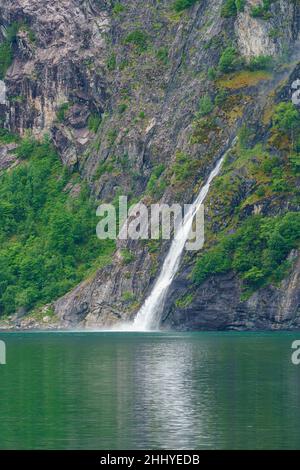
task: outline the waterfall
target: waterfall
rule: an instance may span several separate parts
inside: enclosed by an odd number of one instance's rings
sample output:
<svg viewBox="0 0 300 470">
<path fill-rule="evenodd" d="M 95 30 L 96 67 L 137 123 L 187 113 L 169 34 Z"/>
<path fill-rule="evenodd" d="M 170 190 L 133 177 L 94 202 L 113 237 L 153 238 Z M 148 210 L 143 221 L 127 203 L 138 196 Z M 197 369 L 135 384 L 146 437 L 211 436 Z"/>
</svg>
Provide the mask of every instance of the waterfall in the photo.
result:
<svg viewBox="0 0 300 470">
<path fill-rule="evenodd" d="M 223 162 L 229 150 L 227 150 L 211 172 L 206 183 L 202 188 L 198 196 L 185 216 L 182 224 L 178 231 L 176 238 L 174 238 L 160 273 L 156 281 L 150 294 L 139 311 L 133 323 L 132 330 L 137 331 L 144 331 L 155 330 L 159 328 L 160 321 L 168 291 L 179 268 L 182 255 L 187 241 L 192 228 L 194 216 L 202 205 L 208 193 L 212 181 L 220 172 Z M 236 140 L 235 138 L 230 148 L 235 144 Z"/>
</svg>

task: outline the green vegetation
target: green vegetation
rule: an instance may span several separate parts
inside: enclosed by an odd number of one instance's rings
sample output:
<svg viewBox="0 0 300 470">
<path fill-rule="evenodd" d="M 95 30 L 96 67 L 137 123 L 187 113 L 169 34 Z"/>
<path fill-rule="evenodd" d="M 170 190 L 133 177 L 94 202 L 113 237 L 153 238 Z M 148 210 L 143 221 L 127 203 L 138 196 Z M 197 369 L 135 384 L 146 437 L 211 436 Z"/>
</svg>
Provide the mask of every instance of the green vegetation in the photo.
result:
<svg viewBox="0 0 300 470">
<path fill-rule="evenodd" d="M 194 297 L 195 296 L 191 293 L 185 295 L 179 299 L 177 299 L 175 303 L 178 308 L 182 308 L 183 309 L 187 307 L 192 303 Z"/>
<path fill-rule="evenodd" d="M 34 33 L 28 25 L 23 23 L 17 22 L 13 22 L 7 29 L 5 35 L 5 39 L 0 45 L 0 80 L 4 79 L 8 69 L 11 65 L 13 61 L 13 52 L 14 46 L 16 42 L 18 32 L 21 30 L 26 31 L 30 42 L 34 43 L 36 39 Z"/>
<path fill-rule="evenodd" d="M 235 0 L 226 0 L 222 8 L 221 12 L 221 16 L 227 18 L 231 17 L 236 16 L 237 12 L 236 4 Z"/>
<path fill-rule="evenodd" d="M 127 249 L 123 249 L 121 252 L 122 259 L 124 264 L 126 265 L 130 264 L 135 260 L 135 256 L 134 255 L 131 251 Z"/>
<path fill-rule="evenodd" d="M 125 39 L 125 44 L 130 44 L 134 45 L 139 52 L 143 52 L 147 49 L 148 45 L 148 42 L 149 38 L 147 33 L 141 30 L 135 30 L 128 34 Z"/>
<path fill-rule="evenodd" d="M 106 64 L 109 71 L 113 71 L 115 70 L 117 66 L 117 62 L 116 55 L 115 53 L 112 53 L 109 57 Z"/>
<path fill-rule="evenodd" d="M 275 110 L 273 117 L 273 124 L 274 128 L 291 136 L 300 126 L 299 117 L 299 113 L 297 109 L 292 102 L 283 102 L 278 104 Z"/>
<path fill-rule="evenodd" d="M 238 136 L 239 143 L 240 149 L 244 150 L 248 148 L 250 139 L 252 135 L 252 130 L 248 125 L 244 124 L 243 124 L 239 131 Z"/>
<path fill-rule="evenodd" d="M 7 144 L 14 143 L 19 141 L 19 136 L 13 134 L 7 130 L 2 128 L 0 128 L 0 143 L 3 144 Z"/>
<path fill-rule="evenodd" d="M 154 169 L 148 182 L 146 191 L 152 196 L 157 196 L 158 198 L 162 195 L 166 188 L 167 183 L 166 182 L 163 178 L 161 178 L 162 173 L 165 171 L 165 166 L 162 164 L 158 165 Z"/>
<path fill-rule="evenodd" d="M 219 62 L 219 70 L 224 73 L 227 73 L 231 71 L 234 71 L 239 64 L 239 60 L 236 49 L 230 46 L 225 49 L 221 55 Z"/>
<path fill-rule="evenodd" d="M 167 65 L 169 61 L 169 51 L 167 47 L 160 47 L 157 52 L 156 55 L 157 59 L 162 63 L 165 65 Z"/>
<path fill-rule="evenodd" d="M 271 4 L 273 0 L 263 0 L 261 4 L 259 5 L 253 6 L 251 9 L 251 16 L 256 18 L 260 18 L 266 20 L 270 19 L 272 15 L 271 16 L 270 10 Z"/>
<path fill-rule="evenodd" d="M 98 130 L 102 120 L 101 116 L 98 114 L 93 113 L 93 114 L 90 115 L 88 121 L 88 128 L 90 132 L 96 133 Z"/>
<path fill-rule="evenodd" d="M 191 138 L 191 144 L 209 143 L 209 135 L 211 131 L 216 131 L 218 128 L 216 123 L 216 119 L 213 115 L 212 117 L 196 119 L 193 123 L 193 132 Z"/>
<path fill-rule="evenodd" d="M 191 159 L 191 157 L 183 152 L 177 152 L 176 157 L 175 163 L 172 168 L 173 172 L 173 181 L 177 183 L 179 182 L 183 182 L 184 181 L 193 175 L 193 172 L 195 168 L 196 162 Z"/>
<path fill-rule="evenodd" d="M 300 154 L 293 153 L 293 154 L 289 156 L 289 160 L 291 167 L 292 173 L 295 175 L 299 175 L 300 173 Z"/>
<path fill-rule="evenodd" d="M 136 302 L 136 297 L 133 293 L 129 291 L 125 291 L 122 296 L 122 300 L 127 303 L 131 303 Z"/>
<path fill-rule="evenodd" d="M 235 234 L 224 236 L 217 245 L 201 256 L 196 264 L 193 275 L 194 281 L 199 284 L 212 274 L 224 273 L 232 270 L 237 273 L 242 280 L 246 291 L 250 293 L 259 287 L 282 280 L 289 267 L 287 257 L 292 249 L 299 246 L 300 236 L 300 213 L 288 212 L 284 216 L 274 217 L 251 216 L 238 228 Z"/>
<path fill-rule="evenodd" d="M 220 57 L 218 68 L 220 73 L 228 74 L 228 73 L 243 69 L 247 69 L 252 72 L 259 71 L 264 71 L 273 68 L 273 58 L 270 56 L 261 55 L 261 56 L 252 57 L 248 65 L 244 60 L 239 56 L 235 48 L 229 45 L 222 53 Z M 241 74 L 244 71 L 240 71 Z"/>
<path fill-rule="evenodd" d="M 214 80 L 217 78 L 217 73 L 215 69 L 216 68 L 210 67 L 208 70 L 207 76 L 209 80 L 213 81 Z"/>
<path fill-rule="evenodd" d="M 122 114 L 127 110 L 128 106 L 126 103 L 120 103 L 119 107 L 118 105 L 118 110 L 119 114 Z"/>
<path fill-rule="evenodd" d="M 118 15 L 124 12 L 125 10 L 125 6 L 123 5 L 119 2 L 118 2 L 114 5 L 113 9 L 113 13 L 116 15 Z"/>
<path fill-rule="evenodd" d="M 114 242 L 98 240 L 95 233 L 97 219 L 86 188 L 82 187 L 79 194 L 70 194 L 65 189 L 69 183 L 79 184 L 80 180 L 63 168 L 55 151 L 47 139 L 39 143 L 30 138 L 25 138 L 20 143 L 17 153 L 22 162 L 19 166 L 1 176 L 0 195 L 0 314 L 10 314 L 21 308 L 29 310 L 52 301 L 65 293 L 96 269 L 109 262 L 114 248 Z"/>
<path fill-rule="evenodd" d="M 255 139 L 255 129 L 246 124 L 240 129 L 238 143 L 223 166 L 223 174 L 216 179 L 211 197 L 215 208 L 213 215 L 214 228 L 207 229 L 208 250 L 197 259 L 193 275 L 194 280 L 198 285 L 213 274 L 224 273 L 232 271 L 241 279 L 245 297 L 261 287 L 281 281 L 286 275 L 291 265 L 288 259 L 291 250 L 300 246 L 300 212 L 287 212 L 281 204 L 283 198 L 299 205 L 299 189 L 297 177 L 300 173 L 300 137 L 299 110 L 290 102 L 281 102 L 275 106 L 270 116 L 272 124 L 265 141 L 251 148 L 251 144 Z M 276 215 L 279 207 L 283 209 L 282 214 L 273 216 L 255 215 L 255 207 L 262 206 L 264 200 L 271 201 L 271 207 Z M 249 186 L 246 198 L 244 194 L 246 181 Z M 216 226 L 222 228 L 217 234 Z M 246 213 L 252 214 L 245 218 Z M 240 214 L 245 215 L 241 219 Z"/>
<path fill-rule="evenodd" d="M 258 85 L 262 81 L 268 80 L 272 78 L 271 72 L 262 70 L 248 71 L 243 70 L 238 72 L 233 73 L 228 76 L 222 77 L 219 79 L 217 81 L 218 86 L 222 88 L 235 90 L 239 89 Z"/>
<path fill-rule="evenodd" d="M 23 31 L 27 33 L 30 43 L 33 44 L 36 42 L 36 36 L 34 32 L 27 24 L 22 24 L 19 29 L 21 31 Z"/>
<path fill-rule="evenodd" d="M 16 42 L 18 32 L 21 30 L 27 32 L 29 40 L 32 44 L 37 40 L 34 33 L 29 26 L 25 23 L 17 22 L 13 22 L 7 29 L 5 33 L 5 37 L 4 41 L 0 45 L 0 80 L 4 79 L 8 69 L 11 65 L 13 61 L 13 54 L 14 46 Z"/>
<path fill-rule="evenodd" d="M 215 97 L 215 105 L 218 106 L 222 106 L 226 100 L 228 95 L 227 91 L 225 89 L 221 88 L 218 92 L 216 96 Z"/>
<path fill-rule="evenodd" d="M 215 35 L 208 41 L 204 44 L 204 49 L 207 50 L 209 49 L 218 50 L 223 47 L 223 38 L 219 35 Z"/>
<path fill-rule="evenodd" d="M 234 154 L 235 159 L 232 163 L 224 166 L 225 173 L 215 181 L 214 196 L 220 203 L 218 214 L 215 218 L 215 221 L 222 224 L 222 219 L 230 220 L 235 219 L 235 224 L 239 213 L 243 213 L 243 208 L 248 207 L 253 208 L 253 205 L 260 201 L 262 196 L 270 197 L 274 196 L 278 192 L 290 194 L 291 199 L 293 197 L 295 181 L 289 166 L 287 158 L 279 158 L 279 156 L 271 155 L 261 144 L 249 149 L 253 137 L 252 133 L 252 129 L 247 130 L 245 127 L 240 130 L 238 147 Z M 251 182 L 252 190 L 245 199 L 241 200 L 241 194 L 243 194 L 245 181 Z M 243 173 L 243 179 L 239 176 Z"/>
<path fill-rule="evenodd" d="M 251 59 L 248 66 L 250 70 L 254 71 L 255 70 L 266 70 L 271 68 L 273 64 L 273 60 L 271 56 L 260 55 L 252 58 Z"/>
<path fill-rule="evenodd" d="M 209 95 L 205 95 L 200 99 L 199 104 L 199 108 L 198 115 L 201 117 L 205 116 L 211 113 L 214 108 L 214 105 Z"/>
<path fill-rule="evenodd" d="M 59 123 L 63 123 L 65 120 L 66 114 L 69 109 L 70 105 L 70 103 L 66 102 L 62 104 L 61 104 L 58 109 L 57 114 L 57 119 Z"/>
<path fill-rule="evenodd" d="M 112 174 L 115 170 L 115 163 L 113 158 L 112 157 L 103 162 L 100 162 L 96 171 L 94 178 L 96 180 L 98 179 L 105 174 Z"/>
<path fill-rule="evenodd" d="M 235 17 L 239 11 L 243 11 L 245 6 L 246 1 L 244 0 L 225 0 L 225 2 L 222 8 L 221 12 L 221 16 L 226 18 Z"/>
<path fill-rule="evenodd" d="M 111 147 L 115 142 L 118 135 L 118 133 L 116 129 L 113 129 L 109 130 L 107 134 L 108 142 L 108 143 Z"/>
<path fill-rule="evenodd" d="M 10 102 L 15 104 L 16 103 L 22 103 L 24 102 L 26 98 L 23 96 L 18 95 L 16 96 L 10 96 L 9 99 Z"/>
<path fill-rule="evenodd" d="M 179 13 L 189 8 L 195 4 L 195 3 L 200 0 L 175 0 L 173 7 L 176 12 Z"/>
<path fill-rule="evenodd" d="M 281 34 L 280 30 L 277 28 L 272 28 L 269 32 L 269 37 L 273 39 L 275 39 L 282 35 Z"/>
<path fill-rule="evenodd" d="M 235 0 L 236 6 L 238 12 L 240 11 L 244 11 L 245 6 L 246 2 L 246 0 Z"/>
<path fill-rule="evenodd" d="M 0 80 L 4 79 L 7 71 L 13 61 L 13 49 L 20 26 L 20 23 L 15 22 L 10 26 L 9 26 L 6 32 L 6 36 L 4 41 L 0 45 Z"/>
</svg>

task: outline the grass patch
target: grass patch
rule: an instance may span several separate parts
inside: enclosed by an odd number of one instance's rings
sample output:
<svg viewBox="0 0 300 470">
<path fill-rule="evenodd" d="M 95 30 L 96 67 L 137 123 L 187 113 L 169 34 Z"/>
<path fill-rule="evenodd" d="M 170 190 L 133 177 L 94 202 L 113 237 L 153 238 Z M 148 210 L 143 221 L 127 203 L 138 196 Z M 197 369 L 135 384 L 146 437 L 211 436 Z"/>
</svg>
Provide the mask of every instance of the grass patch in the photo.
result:
<svg viewBox="0 0 300 470">
<path fill-rule="evenodd" d="M 128 34 L 125 39 L 125 44 L 132 45 L 135 47 L 138 52 L 143 52 L 147 50 L 149 38 L 148 34 L 145 31 L 141 30 L 135 30 Z"/>
<path fill-rule="evenodd" d="M 91 114 L 88 119 L 88 128 L 90 132 L 96 133 L 97 132 L 102 121 L 101 115 L 93 113 L 95 114 Z"/>
<path fill-rule="evenodd" d="M 122 300 L 127 303 L 131 303 L 136 302 L 137 299 L 136 298 L 135 294 L 131 293 L 133 292 L 127 291 L 125 292 L 124 292 L 122 296 Z"/>
<path fill-rule="evenodd" d="M 113 14 L 117 16 L 124 12 L 125 10 L 125 6 L 119 2 L 118 2 L 114 5 L 113 10 Z"/>
<path fill-rule="evenodd" d="M 188 307 L 192 302 L 194 298 L 194 294 L 190 293 L 185 295 L 179 299 L 177 299 L 175 303 L 176 307 L 183 309 Z"/>
<path fill-rule="evenodd" d="M 19 136 L 12 133 L 6 129 L 0 128 L 0 143 L 3 144 L 17 143 L 20 139 Z"/>
<path fill-rule="evenodd" d="M 262 81 L 270 80 L 272 78 L 272 74 L 269 72 L 260 70 L 258 71 L 243 71 L 226 76 L 221 78 L 217 80 L 217 85 L 222 88 L 229 89 L 238 89 L 255 86 L 259 84 Z"/>
</svg>

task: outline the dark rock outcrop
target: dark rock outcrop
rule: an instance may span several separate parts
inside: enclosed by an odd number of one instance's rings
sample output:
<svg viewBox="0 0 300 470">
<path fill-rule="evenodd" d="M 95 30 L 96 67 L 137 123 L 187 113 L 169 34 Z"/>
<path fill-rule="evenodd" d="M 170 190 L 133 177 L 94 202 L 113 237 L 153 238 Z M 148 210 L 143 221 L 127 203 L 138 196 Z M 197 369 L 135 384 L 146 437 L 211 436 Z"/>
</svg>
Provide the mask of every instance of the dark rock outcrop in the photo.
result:
<svg viewBox="0 0 300 470">
<path fill-rule="evenodd" d="M 186 280 L 186 273 L 176 279 L 169 294 L 168 306 L 162 320 L 162 326 L 169 329 L 190 330 L 257 330 L 300 329 L 300 259 L 298 251 L 291 254 L 294 263 L 294 267 L 288 278 L 283 281 L 279 287 L 272 286 L 259 290 L 247 300 L 240 300 L 243 294 L 239 280 L 231 273 L 212 277 L 206 281 L 194 292 L 192 301 L 185 309 L 175 306 L 174 300 L 184 294 L 191 286 Z"/>
</svg>

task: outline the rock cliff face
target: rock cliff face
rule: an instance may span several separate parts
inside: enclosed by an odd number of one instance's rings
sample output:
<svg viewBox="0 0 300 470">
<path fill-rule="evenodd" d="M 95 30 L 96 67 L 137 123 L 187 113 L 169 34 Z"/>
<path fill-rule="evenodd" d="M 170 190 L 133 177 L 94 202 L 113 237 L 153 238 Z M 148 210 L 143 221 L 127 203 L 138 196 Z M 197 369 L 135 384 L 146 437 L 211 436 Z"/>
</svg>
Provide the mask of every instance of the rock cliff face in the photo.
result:
<svg viewBox="0 0 300 470">
<path fill-rule="evenodd" d="M 23 1 L 10 2 L 1 2 L 1 17 L 2 33 L 5 38 L 5 29 L 14 23 L 26 24 L 26 28 L 19 29 L 14 47 L 14 61 L 5 78 L 8 101 L 5 112 L 6 125 L 9 129 L 22 135 L 29 129 L 38 137 L 46 132 L 51 132 L 56 143 L 61 152 L 63 162 L 70 166 L 75 165 L 90 139 L 87 123 L 89 115 L 94 112 L 102 112 L 105 105 L 107 87 L 103 72 L 105 52 L 105 36 L 109 30 L 110 20 L 105 2 L 66 1 L 57 2 Z M 69 103 L 67 125 L 55 126 L 57 110 L 65 103 Z"/>
<path fill-rule="evenodd" d="M 283 1 L 274 2 L 271 6 L 272 15 L 268 21 L 261 20 L 259 21 L 251 16 L 251 8 L 261 4 L 260 0 L 250 0 L 246 3 L 244 11 L 239 14 L 235 26 L 235 30 L 239 48 L 242 54 L 247 57 L 257 56 L 262 54 L 275 55 L 279 53 L 289 44 L 293 43 L 298 30 L 298 19 L 295 13 L 295 3 Z M 277 36 L 275 41 L 273 35 Z M 280 34 L 276 34 L 280 31 Z"/>
<path fill-rule="evenodd" d="M 210 278 L 197 290 L 192 301 L 187 307 L 181 308 L 174 304 L 174 299 L 184 295 L 189 288 L 186 273 L 178 277 L 169 295 L 169 308 L 165 313 L 162 324 L 165 328 L 193 330 L 255 330 L 298 329 L 300 325 L 299 305 L 300 301 L 299 287 L 300 283 L 300 267 L 299 254 L 296 252 L 291 254 L 291 258 L 294 258 L 295 263 L 292 271 L 279 287 L 270 286 L 254 293 L 248 300 L 241 301 L 242 292 L 241 283 L 233 274 L 225 274 Z"/>
<path fill-rule="evenodd" d="M 120 194 L 128 195 L 131 201 L 140 200 L 149 205 L 157 201 L 188 203 L 194 198 L 214 164 L 245 122 L 256 128 L 254 140 L 261 140 L 260 122 L 283 92 L 289 100 L 290 85 L 297 76 L 296 64 L 290 64 L 292 56 L 297 61 L 300 51 L 298 41 L 300 22 L 300 6 L 298 1 L 283 0 L 271 2 L 268 19 L 251 15 L 252 7 L 262 3 L 258 0 L 248 0 L 243 11 L 237 11 L 229 17 L 221 16 L 224 0 L 197 0 L 191 8 L 176 13 L 171 0 L 161 2 L 129 0 L 119 2 L 100 0 L 15 0 L 0 0 L 0 39 L 5 40 L 8 29 L 12 24 L 19 24 L 13 46 L 13 59 L 0 84 L 0 117 L 5 128 L 22 136 L 30 130 L 37 139 L 49 133 L 63 162 L 71 171 L 76 170 L 88 184 L 92 196 L 98 203 L 115 201 Z M 180 329 L 279 328 L 300 327 L 300 262 L 297 250 L 290 255 L 293 259 L 293 267 L 281 285 L 264 287 L 242 302 L 242 284 L 234 272 L 211 277 L 199 286 L 193 285 L 190 278 L 196 256 L 186 255 L 170 293 L 162 323 L 164 327 Z M 53 304 L 61 326 L 104 327 L 133 318 L 152 286 L 168 248 L 168 243 L 120 241 L 110 265 Z M 247 62 L 257 56 L 273 56 L 275 61 L 285 63 L 274 75 L 266 71 L 247 69 Z M 225 220 L 217 226 L 212 214 L 220 214 L 219 202 L 209 198 L 207 212 L 209 229 L 216 232 L 230 223 Z M 271 196 L 261 201 L 266 216 L 284 212 L 288 205 L 288 196 L 282 195 L 280 205 L 273 205 Z M 227 48 L 235 48 L 237 67 L 217 73 L 222 53 Z M 235 205 L 251 214 L 258 210 L 256 205 L 241 208 L 253 189 L 249 180 L 240 174 L 244 188 Z M 0 171 L 19 163 L 10 148 L 4 145 L 0 149 Z M 216 107 L 208 113 L 199 111 L 199 101 L 208 95 Z M 183 307 L 177 301 L 192 291 L 193 301 Z M 234 216 L 233 212 L 226 216 L 230 221 Z M 243 71 L 242 60 L 248 72 Z"/>
</svg>

